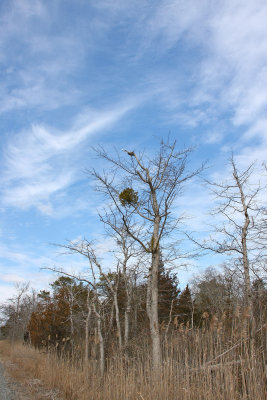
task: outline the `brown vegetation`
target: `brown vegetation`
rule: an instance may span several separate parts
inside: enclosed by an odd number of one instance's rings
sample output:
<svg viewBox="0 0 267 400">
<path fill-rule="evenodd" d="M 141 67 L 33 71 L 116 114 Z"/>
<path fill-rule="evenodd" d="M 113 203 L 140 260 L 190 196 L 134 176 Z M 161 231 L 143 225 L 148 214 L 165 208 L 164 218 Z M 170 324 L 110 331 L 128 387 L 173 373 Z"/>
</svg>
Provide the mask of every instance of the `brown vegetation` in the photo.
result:
<svg viewBox="0 0 267 400">
<path fill-rule="evenodd" d="M 80 357 L 71 359 L 63 355 L 59 355 L 52 351 L 48 352 L 40 351 L 20 344 L 12 345 L 7 341 L 1 343 L 1 351 L 34 379 L 40 379 L 44 384 L 53 389 L 59 389 L 64 399 L 73 400 L 153 400 L 174 400 L 178 399 L 191 400 L 223 400 L 244 399 L 263 400 L 267 394 L 265 388 L 266 378 L 264 349 L 266 349 L 266 324 L 257 328 L 255 340 L 251 340 L 248 330 L 248 313 L 237 310 L 230 329 L 227 325 L 225 315 L 219 319 L 214 316 L 210 323 L 204 322 L 202 328 L 190 329 L 188 324 L 174 324 L 172 333 L 162 343 L 163 363 L 159 374 L 156 378 L 152 370 L 149 340 L 143 337 L 141 341 L 133 341 L 131 345 L 132 355 L 114 355 L 106 360 L 106 372 L 104 377 L 100 378 L 97 361 L 91 360 L 84 361 Z M 206 313 L 202 319 L 208 318 Z"/>
</svg>

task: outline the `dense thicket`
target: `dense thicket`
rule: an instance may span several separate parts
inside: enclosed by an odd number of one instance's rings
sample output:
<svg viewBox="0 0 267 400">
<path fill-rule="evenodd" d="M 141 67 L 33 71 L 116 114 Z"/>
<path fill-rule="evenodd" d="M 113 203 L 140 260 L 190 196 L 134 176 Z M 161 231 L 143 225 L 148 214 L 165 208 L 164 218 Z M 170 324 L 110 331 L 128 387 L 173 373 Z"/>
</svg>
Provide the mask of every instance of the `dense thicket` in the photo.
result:
<svg viewBox="0 0 267 400">
<path fill-rule="evenodd" d="M 86 284 L 65 276 L 61 276 L 51 284 L 51 291 L 43 290 L 33 297 L 31 307 L 29 295 L 25 293 L 20 299 L 20 303 L 16 311 L 10 304 L 2 307 L 6 315 L 6 322 L 1 328 L 2 336 L 13 338 L 21 338 L 26 334 L 27 340 L 37 347 L 55 348 L 69 352 L 75 348 L 82 354 L 84 346 L 86 323 L 89 329 L 90 354 L 97 358 L 99 342 L 97 328 L 97 319 L 93 313 L 90 314 L 90 320 L 86 319 L 88 312 L 88 288 Z M 242 280 L 231 271 L 227 269 L 220 273 L 217 269 L 208 268 L 202 275 L 195 277 L 191 284 L 180 291 L 177 276 L 164 268 L 161 263 L 159 274 L 159 318 L 162 336 L 168 330 L 169 335 L 183 325 L 191 330 L 200 328 L 216 318 L 224 318 L 225 324 L 231 325 L 236 312 L 246 312 L 243 306 L 244 296 L 242 289 Z M 143 337 L 149 335 L 149 326 L 145 310 L 146 304 L 146 283 L 140 279 L 140 282 L 133 281 L 132 296 L 133 302 L 130 315 L 130 330 L 128 347 L 123 350 L 128 351 L 137 345 Z M 106 345 L 106 355 L 110 354 L 115 351 L 118 345 L 117 327 L 115 317 L 113 297 L 107 284 L 102 277 L 97 283 L 101 299 L 101 316 L 103 323 L 103 334 Z M 263 279 L 258 278 L 252 283 L 253 303 L 253 314 L 258 326 L 263 323 L 266 316 L 267 302 L 267 288 Z M 125 291 L 125 283 L 121 276 L 114 273 L 109 275 L 110 281 L 118 281 L 118 302 L 120 314 L 120 325 L 124 328 L 127 297 Z M 93 292 L 89 290 L 89 302 L 93 302 Z"/>
</svg>

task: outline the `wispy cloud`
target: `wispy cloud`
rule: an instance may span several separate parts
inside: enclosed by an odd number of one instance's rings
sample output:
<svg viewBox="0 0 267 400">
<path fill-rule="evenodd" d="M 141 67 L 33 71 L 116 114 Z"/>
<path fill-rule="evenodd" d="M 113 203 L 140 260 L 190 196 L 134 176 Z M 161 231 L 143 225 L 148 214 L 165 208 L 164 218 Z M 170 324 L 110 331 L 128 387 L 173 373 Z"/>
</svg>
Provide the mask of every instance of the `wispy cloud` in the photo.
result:
<svg viewBox="0 0 267 400">
<path fill-rule="evenodd" d="M 6 282 L 19 281 L 31 281 L 35 285 L 38 281 L 46 278 L 42 278 L 42 274 L 39 268 L 46 267 L 55 267 L 59 269 L 64 266 L 64 271 L 75 272 L 80 271 L 88 267 L 86 260 L 79 256 L 71 255 L 60 252 L 60 248 L 46 247 L 47 254 L 36 254 L 33 250 L 22 248 L 19 244 L 11 246 L 0 242 L 0 258 L 5 261 L 1 263 L 0 270 L 0 279 Z M 16 277 L 16 279 L 11 279 L 12 276 Z"/>
<path fill-rule="evenodd" d="M 25 282 L 25 278 L 24 278 L 21 276 L 14 274 L 0 274 L 0 280 L 1 280 L 8 283 L 21 282 Z"/>
<path fill-rule="evenodd" d="M 79 89 L 72 86 L 73 81 L 71 77 L 80 66 L 87 46 L 75 32 L 76 26 L 72 25 L 62 33 L 56 29 L 57 7 L 47 8 L 47 3 L 40 0 L 34 1 L 20 0 L 3 1 L 0 23 L 0 60 L 3 66 L 0 73 L 2 83 L 0 93 L 1 104 L 0 113 L 22 110 L 26 108 L 45 110 L 52 110 L 71 104 L 79 98 L 80 94 Z"/>
<path fill-rule="evenodd" d="M 266 25 L 267 7 L 266 2 L 260 0 L 258 1 L 249 1 L 245 3 L 238 1 L 232 2 L 228 2 L 218 7 L 215 12 L 208 21 L 208 25 L 210 32 L 210 38 L 208 45 L 209 54 L 206 60 L 202 63 L 201 90 L 214 95 L 217 91 L 221 108 L 231 107 L 233 115 L 233 123 L 239 125 L 253 122 L 262 113 L 264 105 L 267 105 L 267 96 L 264 89 L 267 79 L 266 69 L 267 55 L 267 29 Z"/>
<path fill-rule="evenodd" d="M 128 112 L 136 106 L 136 101 L 128 101 L 128 104 L 119 105 L 109 110 L 101 111 L 90 110 L 77 117 L 72 125 L 72 129 L 66 132 L 59 131 L 55 129 L 39 125 L 33 125 L 30 130 L 26 131 L 20 132 L 10 139 L 4 152 L 4 168 L 5 172 L 1 178 L 2 184 L 2 204 L 22 208 L 27 208 L 35 205 L 42 212 L 51 214 L 51 205 L 49 203 L 53 194 L 64 189 L 73 183 L 78 166 L 74 164 L 81 155 L 82 151 L 79 147 L 92 135 L 108 129 L 117 122 Z"/>
<path fill-rule="evenodd" d="M 144 67 L 143 77 L 138 83 L 139 88 L 148 94 L 147 101 L 156 101 L 165 112 L 162 117 L 168 123 L 173 122 L 194 128 L 205 126 L 208 133 L 203 136 L 203 143 L 219 143 L 232 131 L 239 129 L 243 131 L 242 138 L 247 138 L 246 131 L 251 130 L 259 119 L 263 119 L 267 106 L 267 27 L 266 23 L 267 13 L 267 3 L 263 0 L 251 0 L 244 2 L 240 0 L 214 2 L 210 0 L 199 1 L 167 0 L 143 6 L 142 13 L 136 13 L 137 3 L 117 0 L 115 5 L 109 1 L 101 2 L 100 8 L 103 13 L 111 14 L 109 29 L 120 21 L 131 20 L 126 39 L 132 38 L 133 45 L 129 46 L 128 55 L 136 65 Z M 220 134 L 211 135 L 212 125 L 225 117 L 226 122 L 219 128 Z M 260 129 L 257 123 L 258 137 L 264 141 L 265 129 Z M 171 62 L 164 63 L 165 56 L 168 60 L 170 51 L 172 55 Z M 183 68 L 184 59 L 188 57 L 190 51 L 190 57 Z M 150 64 L 150 59 L 158 61 Z M 239 148 L 243 143 L 238 140 Z M 134 51 L 135 57 L 130 53 Z"/>
<path fill-rule="evenodd" d="M 166 0 L 155 4 L 150 13 L 146 15 L 145 27 L 142 38 L 143 58 L 157 47 L 157 51 L 153 56 L 160 57 L 172 50 L 173 58 L 173 65 L 163 65 L 159 63 L 158 71 L 153 70 L 155 88 L 160 88 L 161 94 L 159 99 L 168 110 L 170 119 L 186 125 L 196 127 L 202 124 L 209 126 L 224 115 L 227 116 L 228 126 L 224 126 L 226 133 L 228 129 L 242 128 L 244 133 L 257 125 L 258 137 L 265 139 L 265 128 L 261 130 L 257 121 L 265 116 L 267 105 L 267 27 L 266 23 L 267 13 L 267 5 L 264 0 L 223 2 L 202 1 L 204 2 L 173 0 Z M 180 65 L 184 49 L 188 49 L 197 54 L 195 62 L 191 60 L 183 71 Z M 210 135 L 203 140 L 214 144 L 215 137 L 211 138 Z M 154 87 L 150 76 L 150 86 Z"/>
<path fill-rule="evenodd" d="M 230 2 L 206 0 L 202 1 L 166 0 L 149 4 L 145 1 L 140 10 L 140 1 L 117 0 L 113 1 L 105 0 L 92 6 L 90 24 L 83 19 L 67 28 L 64 24 L 64 36 L 55 30 L 54 24 L 60 12 L 64 14 L 64 8 L 54 6 L 48 10 L 47 3 L 39 1 L 33 6 L 29 1 L 13 1 L 7 9 L 3 23 L 3 50 L 7 50 L 10 38 L 19 37 L 22 44 L 27 50 L 28 61 L 24 66 L 15 53 L 10 57 L 15 61 L 13 67 L 6 72 L 5 84 L 2 88 L 2 111 L 26 107 L 40 107 L 44 109 L 51 109 L 59 107 L 81 97 L 81 87 L 71 79 L 72 74 L 85 73 L 80 67 L 86 57 L 93 59 L 99 50 L 96 42 L 107 55 L 105 70 L 109 73 L 103 75 L 96 88 L 91 80 L 86 86 L 93 93 L 102 92 L 101 79 L 110 85 L 107 79 L 114 79 L 114 87 L 121 77 L 128 85 L 128 94 L 136 90 L 150 92 L 152 97 L 157 91 L 161 95 L 156 99 L 166 108 L 171 120 L 191 126 L 213 123 L 220 113 L 228 113 L 233 126 L 247 126 L 263 115 L 267 102 L 266 88 L 267 74 L 266 70 L 267 56 L 267 30 L 266 26 L 267 6 L 265 0 L 245 1 L 237 0 Z M 123 29 L 124 41 L 111 52 L 108 39 L 113 28 Z M 195 60 L 191 60 L 184 71 L 180 66 L 182 58 L 188 50 L 198 55 Z M 164 54 L 173 53 L 172 63 L 164 64 Z M 129 82 L 127 75 L 133 67 L 137 75 Z M 36 19 L 42 25 L 42 30 L 36 29 Z M 123 61 L 130 70 L 126 72 L 121 66 Z M 17 24 L 18 19 L 27 21 L 27 24 Z M 150 62 L 154 58 L 158 60 L 156 64 Z M 13 86 L 14 78 L 19 85 Z M 113 68 L 107 69 L 110 61 Z M 137 72 L 142 67 L 142 74 Z"/>
<path fill-rule="evenodd" d="M 193 0 L 186 1 L 182 0 L 164 0 L 155 7 L 151 14 L 148 14 L 148 23 L 145 30 L 146 42 L 146 47 L 156 41 L 161 45 L 161 51 L 167 51 L 174 46 L 176 46 L 177 42 L 183 39 L 185 35 L 190 36 L 198 34 L 199 36 L 199 29 L 203 30 L 203 22 L 207 15 L 208 9 L 208 1 L 198 2 L 196 7 L 196 2 Z"/>
</svg>

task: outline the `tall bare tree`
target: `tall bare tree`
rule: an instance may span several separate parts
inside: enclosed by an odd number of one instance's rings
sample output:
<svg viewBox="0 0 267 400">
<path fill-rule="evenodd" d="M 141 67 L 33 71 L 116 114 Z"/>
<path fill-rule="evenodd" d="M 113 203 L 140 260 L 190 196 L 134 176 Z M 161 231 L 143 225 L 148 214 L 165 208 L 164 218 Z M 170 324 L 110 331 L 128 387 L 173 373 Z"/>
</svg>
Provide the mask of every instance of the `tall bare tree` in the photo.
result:
<svg viewBox="0 0 267 400">
<path fill-rule="evenodd" d="M 101 313 L 103 304 L 99 297 L 98 288 L 96 279 L 95 268 L 94 270 L 95 263 L 94 259 L 96 255 L 91 251 L 91 247 L 89 243 L 82 240 L 80 243 L 74 242 L 76 243 L 71 242 L 67 245 L 60 246 L 68 250 L 72 253 L 77 253 L 87 257 L 89 263 L 91 275 L 91 278 L 89 279 L 78 274 L 77 275 L 68 273 L 61 269 L 54 267 L 43 267 L 42 269 L 50 270 L 57 273 L 64 275 L 80 282 L 83 282 L 87 284 L 87 296 L 86 301 L 87 311 L 84 318 L 85 326 L 85 365 L 88 361 L 89 348 L 88 344 L 89 338 L 89 324 L 91 315 L 93 310 L 97 323 L 97 331 L 99 343 L 99 368 L 102 377 L 104 375 L 105 367 L 105 352 L 102 322 L 102 317 Z"/>
<path fill-rule="evenodd" d="M 198 241 L 189 236 L 194 242 L 204 250 L 208 250 L 220 254 L 227 254 L 235 256 L 236 264 L 240 264 L 243 273 L 245 293 L 245 303 L 252 311 L 251 273 L 252 265 L 252 261 L 258 258 L 259 251 L 263 249 L 259 231 L 259 219 L 261 212 L 261 208 L 258 202 L 259 193 L 261 192 L 262 187 L 260 182 L 252 182 L 252 176 L 254 168 L 254 163 L 250 164 L 244 171 L 239 170 L 233 155 L 232 155 L 229 161 L 231 172 L 231 177 L 221 183 L 217 182 L 208 182 L 212 192 L 218 205 L 211 213 L 215 219 L 219 217 L 218 223 L 213 227 L 213 231 L 209 238 L 202 241 Z"/>
<path fill-rule="evenodd" d="M 102 148 L 96 149 L 98 156 L 110 163 L 109 173 L 100 174 L 96 171 L 91 172 L 97 183 L 97 188 L 108 196 L 111 201 L 114 210 L 123 223 L 124 229 L 133 240 L 141 247 L 143 251 L 151 257 L 151 262 L 148 275 L 146 308 L 150 324 L 150 330 L 152 345 L 152 359 L 154 368 L 158 369 L 161 363 L 160 338 L 158 318 L 158 274 L 160 259 L 160 252 L 164 250 L 164 245 L 169 239 L 171 234 L 181 221 L 181 217 L 176 217 L 172 212 L 174 208 L 174 202 L 178 195 L 181 195 L 183 184 L 198 174 L 204 167 L 191 172 L 187 172 L 187 161 L 191 150 L 187 149 L 180 151 L 176 151 L 176 141 L 172 143 L 161 141 L 159 150 L 156 156 L 151 158 L 142 153 L 138 154 L 134 151 L 123 150 L 127 157 L 122 156 L 118 151 L 114 158 Z"/>
<path fill-rule="evenodd" d="M 119 313 L 117 296 L 118 286 L 121 277 L 122 279 L 126 296 L 126 302 L 124 316 L 124 346 L 127 347 L 129 338 L 130 314 L 131 312 L 132 302 L 134 281 L 142 260 L 142 252 L 138 251 L 134 240 L 127 232 L 121 219 L 117 214 L 113 212 L 112 208 L 108 208 L 99 215 L 101 222 L 103 222 L 106 228 L 107 234 L 112 237 L 116 244 L 116 248 L 113 252 L 117 261 L 117 277 L 116 286 L 110 287 L 112 282 L 108 282 L 113 295 L 116 314 L 116 318 L 119 317 Z M 107 281 L 108 276 L 104 276 Z M 118 328 L 118 334 L 121 332 Z M 117 321 L 117 326 L 120 326 Z"/>
<path fill-rule="evenodd" d="M 29 282 L 25 283 L 16 283 L 15 285 L 16 291 L 15 295 L 11 298 L 4 304 L 0 306 L 0 310 L 2 315 L 3 323 L 4 321 L 7 329 L 8 335 L 12 341 L 17 340 L 22 340 L 27 331 L 27 327 L 31 314 L 34 310 L 36 306 L 36 295 L 35 291 L 29 289 Z"/>
</svg>

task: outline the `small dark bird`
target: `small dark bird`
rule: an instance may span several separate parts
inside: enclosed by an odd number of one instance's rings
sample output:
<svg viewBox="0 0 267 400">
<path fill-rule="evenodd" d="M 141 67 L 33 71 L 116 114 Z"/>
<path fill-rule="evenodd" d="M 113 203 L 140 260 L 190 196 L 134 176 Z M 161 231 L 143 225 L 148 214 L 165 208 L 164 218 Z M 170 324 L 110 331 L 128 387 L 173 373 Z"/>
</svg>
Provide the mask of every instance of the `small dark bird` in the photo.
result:
<svg viewBox="0 0 267 400">
<path fill-rule="evenodd" d="M 127 149 L 122 149 L 122 151 L 126 152 L 129 156 L 133 157 L 135 155 L 133 151 L 132 152 L 125 150 Z"/>
</svg>

